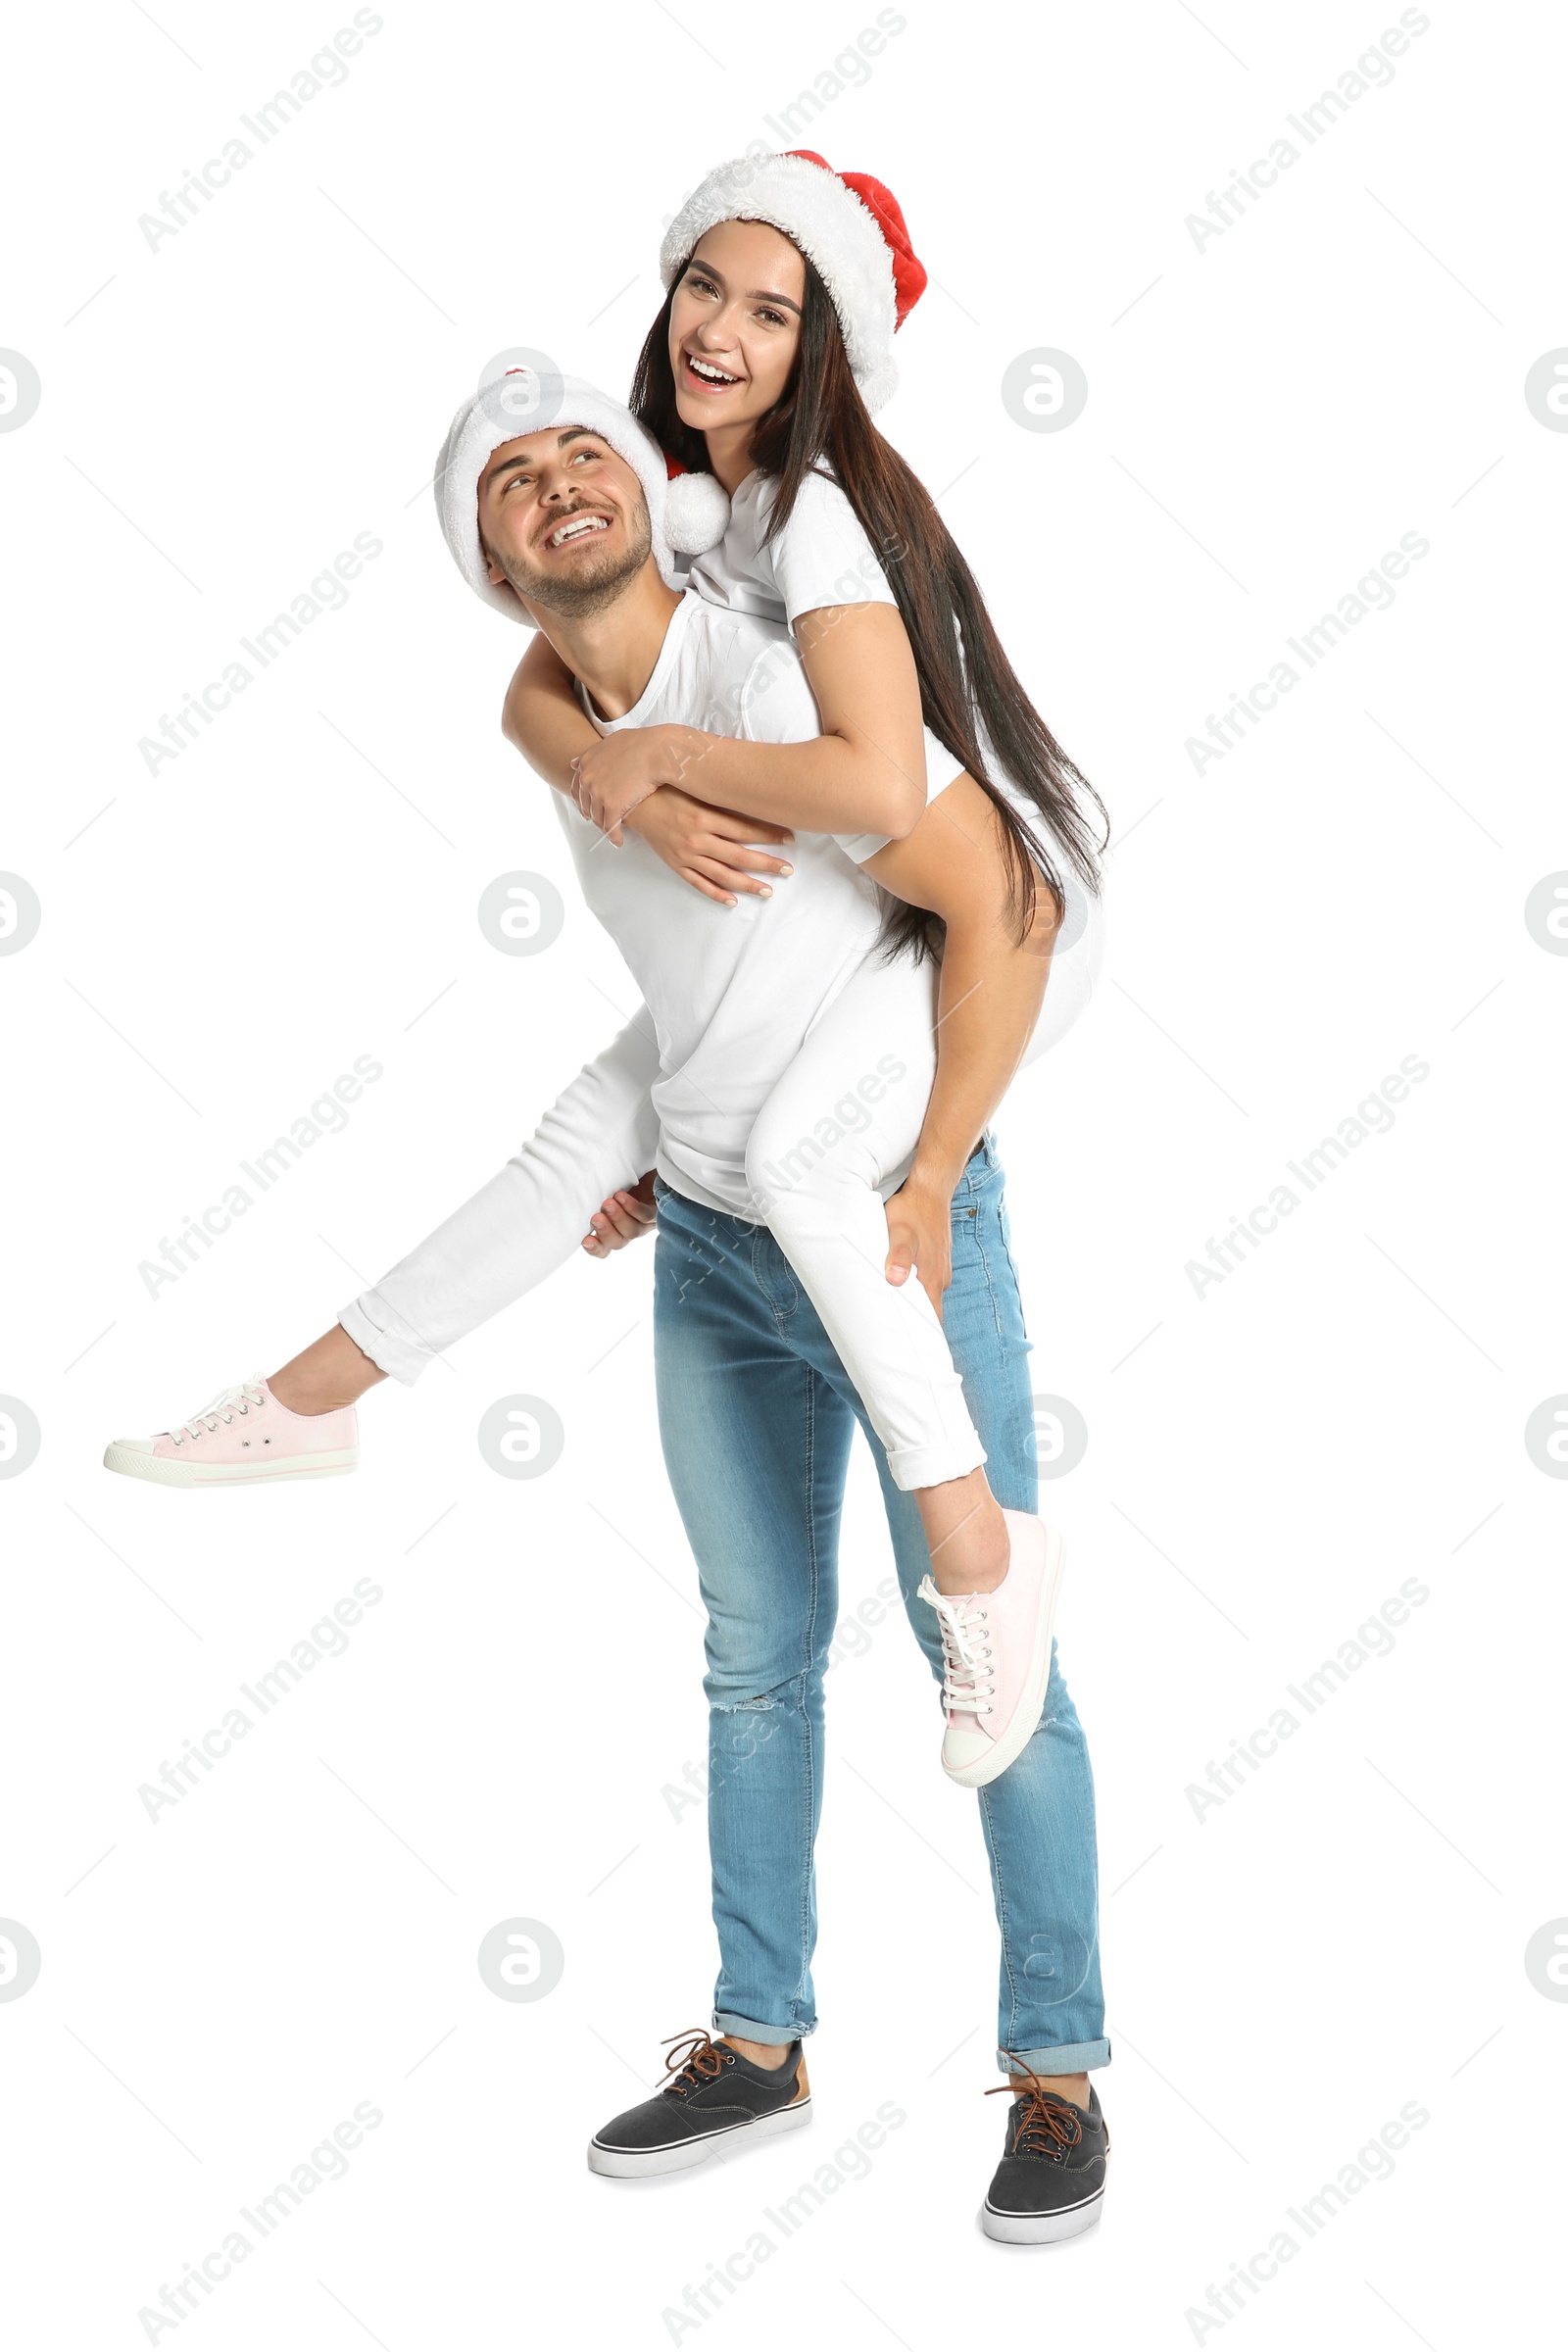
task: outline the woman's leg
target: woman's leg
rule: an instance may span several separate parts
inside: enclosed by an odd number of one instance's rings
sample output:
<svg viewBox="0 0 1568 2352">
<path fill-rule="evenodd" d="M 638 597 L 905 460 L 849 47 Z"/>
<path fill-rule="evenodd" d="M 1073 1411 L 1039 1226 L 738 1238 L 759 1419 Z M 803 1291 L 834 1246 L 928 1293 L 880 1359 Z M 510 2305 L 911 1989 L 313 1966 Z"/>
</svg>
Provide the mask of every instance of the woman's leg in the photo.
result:
<svg viewBox="0 0 1568 2352">
<path fill-rule="evenodd" d="M 569 1257 L 582 1239 L 590 1212 L 613 1191 L 632 1184 L 653 1165 L 660 1127 L 649 1097 L 660 1066 L 652 1020 L 643 1009 L 559 1098 L 532 1136 L 498 1174 L 374 1287 L 345 1308 L 338 1323 L 270 1378 L 270 1388 L 292 1411 L 312 1415 L 349 1404 L 388 1374 L 411 1386 L 433 1356 L 530 1291 Z"/>
<path fill-rule="evenodd" d="M 268 1384 L 273 1396 L 295 1413 L 312 1417 L 352 1405 L 371 1387 L 387 1377 L 383 1369 L 365 1353 L 341 1324 L 334 1324 L 306 1349 L 269 1377 Z"/>
<path fill-rule="evenodd" d="M 891 1286 L 884 1271 L 888 1250 L 884 1199 L 901 1182 L 914 1152 L 935 1072 L 934 1009 L 937 968 L 901 959 L 863 965 L 816 1023 L 756 1120 L 748 1147 L 747 1173 L 756 1205 L 806 1286 L 868 1410 L 901 1487 L 913 1490 L 966 1474 L 984 1459 L 936 1313 L 920 1285 Z"/>
<path fill-rule="evenodd" d="M 885 1198 L 903 1181 L 917 1141 L 935 1074 L 937 967 L 901 959 L 862 966 L 814 1027 L 753 1127 L 747 1172 L 759 1207 L 805 1286 L 861 1397 L 898 1487 L 912 1494 L 924 1526 L 939 1591 L 955 1593 L 993 1589 L 1006 1574 L 1010 1549 L 1006 1525 L 981 1466 L 985 1458 L 942 1325 L 922 1286 L 888 1282 Z"/>
</svg>

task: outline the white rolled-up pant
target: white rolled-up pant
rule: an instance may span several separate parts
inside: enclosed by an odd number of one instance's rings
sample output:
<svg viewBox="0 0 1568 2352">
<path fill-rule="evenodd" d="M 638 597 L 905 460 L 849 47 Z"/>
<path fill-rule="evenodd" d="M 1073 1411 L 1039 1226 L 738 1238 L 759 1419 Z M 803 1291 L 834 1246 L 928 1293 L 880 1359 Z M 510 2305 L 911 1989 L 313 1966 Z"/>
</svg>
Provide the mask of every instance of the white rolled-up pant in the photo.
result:
<svg viewBox="0 0 1568 2352">
<path fill-rule="evenodd" d="M 888 1245 L 883 1201 L 907 1175 L 935 1077 L 937 966 L 871 957 L 829 1004 L 757 1117 L 746 1152 L 751 1220 L 768 1225 L 812 1302 L 865 1406 L 901 1490 L 937 1485 L 965 1475 L 985 1460 L 937 1314 L 916 1279 L 894 1287 L 884 1273 Z M 644 1007 L 558 1100 L 533 1136 L 489 1183 L 339 1317 L 356 1344 L 385 1372 L 411 1385 L 433 1356 L 538 1285 L 577 1250 L 590 1214 L 613 1191 L 633 1183 L 656 1162 L 660 1125 L 649 1093 L 661 1074 L 652 1017 Z M 1093 937 L 1054 960 L 1042 1012 L 1019 1069 L 1035 1061 L 1071 1027 L 1091 996 L 1098 949 L 1099 907 L 1090 916 Z"/>
<path fill-rule="evenodd" d="M 641 1005 L 630 1021 L 559 1098 L 532 1136 L 497 1174 L 372 1288 L 343 1309 L 338 1320 L 363 1351 L 387 1374 L 412 1386 L 434 1356 L 538 1286 L 577 1250 L 591 1214 L 612 1192 L 636 1183 L 654 1164 L 661 1126 L 649 1095 L 661 1072 L 653 1016 Z"/>
</svg>

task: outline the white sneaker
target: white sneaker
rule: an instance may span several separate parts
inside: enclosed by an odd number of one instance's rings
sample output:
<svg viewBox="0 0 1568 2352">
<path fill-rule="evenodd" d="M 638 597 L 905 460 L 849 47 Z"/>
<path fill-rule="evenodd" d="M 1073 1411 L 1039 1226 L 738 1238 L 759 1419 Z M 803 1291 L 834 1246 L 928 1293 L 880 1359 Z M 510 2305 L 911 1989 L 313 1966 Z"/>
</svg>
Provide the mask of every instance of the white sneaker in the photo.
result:
<svg viewBox="0 0 1568 2352">
<path fill-rule="evenodd" d="M 175 1429 L 148 1438 L 123 1438 L 110 1443 L 103 1459 L 106 1469 L 167 1486 L 191 1487 L 277 1481 L 351 1472 L 358 1463 L 357 1415 L 352 1405 L 318 1415 L 297 1415 L 274 1396 L 261 1375 L 220 1393 L 207 1406 Z"/>
<path fill-rule="evenodd" d="M 1004 1510 L 1011 1544 L 1009 1567 L 1001 1585 L 991 1592 L 942 1595 L 928 1574 L 916 1593 L 936 1610 L 944 1652 L 944 1704 L 948 1712 L 941 1758 L 946 1772 L 963 1787 L 981 1787 L 998 1777 L 1021 1753 L 1038 1725 L 1050 1677 L 1053 1621 L 1064 1563 L 1065 1540 L 1035 1516 Z"/>
</svg>

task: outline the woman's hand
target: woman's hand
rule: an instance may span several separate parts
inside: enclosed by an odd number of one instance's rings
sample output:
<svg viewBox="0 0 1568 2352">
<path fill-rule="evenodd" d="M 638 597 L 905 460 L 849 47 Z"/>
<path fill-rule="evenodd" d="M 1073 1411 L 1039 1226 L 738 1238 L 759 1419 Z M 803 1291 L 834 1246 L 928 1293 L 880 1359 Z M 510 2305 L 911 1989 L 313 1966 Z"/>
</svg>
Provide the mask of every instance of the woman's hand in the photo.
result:
<svg viewBox="0 0 1568 2352">
<path fill-rule="evenodd" d="M 888 1282 L 900 1287 L 906 1282 L 912 1265 L 941 1321 L 944 1294 L 952 1279 L 951 1208 L 954 1186 L 916 1168 L 885 1204 L 890 1246 L 885 1267 Z"/>
<path fill-rule="evenodd" d="M 654 1227 L 658 1216 L 653 1195 L 654 1171 L 641 1176 L 636 1186 L 613 1193 L 590 1218 L 590 1232 L 583 1237 L 582 1247 L 587 1253 L 603 1259 Z"/>
<path fill-rule="evenodd" d="M 627 728 L 601 739 L 595 747 L 573 758 L 571 797 L 579 811 L 609 836 L 614 846 L 621 846 L 621 824 L 628 813 L 663 785 L 678 785 L 688 776 L 705 741 L 698 730 L 668 724 L 645 728 Z"/>
<path fill-rule="evenodd" d="M 756 845 L 764 843 L 789 844 L 794 835 L 783 826 L 711 807 L 674 786 L 664 786 L 640 804 L 626 821 L 678 876 L 699 893 L 732 906 L 741 891 L 766 898 L 772 893 L 768 882 L 753 878 L 760 875 L 789 876 L 792 865 Z"/>
</svg>

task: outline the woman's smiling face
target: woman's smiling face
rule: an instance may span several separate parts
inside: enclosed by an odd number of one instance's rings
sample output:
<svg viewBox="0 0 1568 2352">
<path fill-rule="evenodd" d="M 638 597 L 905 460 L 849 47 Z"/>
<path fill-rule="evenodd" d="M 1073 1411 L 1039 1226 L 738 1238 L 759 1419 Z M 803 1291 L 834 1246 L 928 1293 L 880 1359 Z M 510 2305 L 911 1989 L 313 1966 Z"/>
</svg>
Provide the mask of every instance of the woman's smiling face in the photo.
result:
<svg viewBox="0 0 1568 2352">
<path fill-rule="evenodd" d="M 756 423 L 782 396 L 799 348 L 806 267 L 799 248 L 767 223 L 736 220 L 719 224 L 703 235 L 675 291 L 670 315 L 669 357 L 680 418 L 688 426 L 708 433 Z"/>
</svg>

